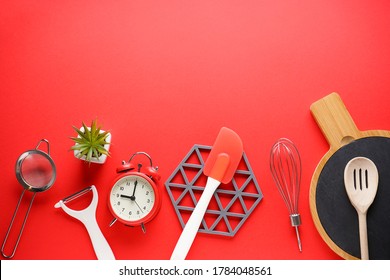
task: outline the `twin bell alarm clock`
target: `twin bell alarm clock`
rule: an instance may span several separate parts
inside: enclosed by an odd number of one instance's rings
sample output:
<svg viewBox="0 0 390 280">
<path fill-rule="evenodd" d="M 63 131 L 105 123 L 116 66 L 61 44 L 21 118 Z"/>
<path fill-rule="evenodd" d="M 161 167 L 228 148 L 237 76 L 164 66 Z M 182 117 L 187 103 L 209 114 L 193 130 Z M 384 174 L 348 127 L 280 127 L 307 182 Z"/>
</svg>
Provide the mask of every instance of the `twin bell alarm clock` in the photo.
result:
<svg viewBox="0 0 390 280">
<path fill-rule="evenodd" d="M 115 179 L 110 192 L 108 204 L 111 212 L 114 218 L 110 224 L 111 227 L 117 220 L 127 226 L 140 226 L 145 234 L 145 228 L 145 224 L 153 219 L 159 211 L 161 204 L 161 195 L 158 186 L 159 181 L 161 177 L 158 173 L 158 167 L 153 167 L 152 160 L 148 154 L 144 152 L 138 152 L 133 154 L 128 162 L 123 161 L 121 165 L 116 171 L 118 175 Z M 134 158 L 137 156 L 144 156 L 148 158 L 149 164 L 145 165 L 140 161 L 136 164 Z"/>
</svg>

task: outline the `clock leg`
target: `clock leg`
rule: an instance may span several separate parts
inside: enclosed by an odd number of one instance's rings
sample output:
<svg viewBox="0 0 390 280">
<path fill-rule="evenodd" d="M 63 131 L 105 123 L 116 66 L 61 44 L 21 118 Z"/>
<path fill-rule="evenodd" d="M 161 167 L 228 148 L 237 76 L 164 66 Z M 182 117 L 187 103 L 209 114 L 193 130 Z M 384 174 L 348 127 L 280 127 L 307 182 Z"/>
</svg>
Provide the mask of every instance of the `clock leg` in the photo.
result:
<svg viewBox="0 0 390 280">
<path fill-rule="evenodd" d="M 117 218 L 115 218 L 110 222 L 109 227 L 111 227 L 117 220 Z"/>
</svg>

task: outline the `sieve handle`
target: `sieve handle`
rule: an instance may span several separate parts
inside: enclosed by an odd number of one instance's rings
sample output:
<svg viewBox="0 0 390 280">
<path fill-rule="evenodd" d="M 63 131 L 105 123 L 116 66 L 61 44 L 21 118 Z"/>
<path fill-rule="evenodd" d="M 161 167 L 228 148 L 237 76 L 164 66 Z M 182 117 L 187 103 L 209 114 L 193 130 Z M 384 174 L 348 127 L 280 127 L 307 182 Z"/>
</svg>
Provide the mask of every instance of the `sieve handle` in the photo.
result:
<svg viewBox="0 0 390 280">
<path fill-rule="evenodd" d="M 39 150 L 38 149 L 42 142 L 45 142 L 47 145 L 47 154 L 50 155 L 50 144 L 48 140 L 46 139 L 41 139 L 38 143 L 35 149 L 35 150 Z"/>
<path fill-rule="evenodd" d="M 30 203 L 24 218 L 20 231 L 13 249 L 10 255 L 5 254 L 5 247 L 11 230 L 17 213 L 19 209 L 21 202 L 25 192 L 25 188 L 20 197 L 15 210 L 9 226 L 5 237 L 1 248 L 1 252 L 4 258 L 13 258 L 13 256 L 14 256 L 20 240 L 27 220 L 32 205 L 36 194 L 35 191 L 30 201 Z"/>
</svg>

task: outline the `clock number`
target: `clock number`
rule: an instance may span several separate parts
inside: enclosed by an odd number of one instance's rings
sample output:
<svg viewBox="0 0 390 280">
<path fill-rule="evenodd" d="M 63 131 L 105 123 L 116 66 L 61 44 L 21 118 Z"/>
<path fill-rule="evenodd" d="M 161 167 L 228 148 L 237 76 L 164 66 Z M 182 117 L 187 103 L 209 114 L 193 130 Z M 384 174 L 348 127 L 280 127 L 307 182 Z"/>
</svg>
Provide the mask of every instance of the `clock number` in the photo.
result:
<svg viewBox="0 0 390 280">
<path fill-rule="evenodd" d="M 116 217 L 126 224 L 136 224 L 143 220 L 149 218 L 153 212 L 151 211 L 155 209 L 156 194 L 153 183 L 145 178 L 140 178 L 135 175 L 132 175 L 123 177 L 114 184 L 111 190 L 110 197 L 110 209 Z"/>
</svg>

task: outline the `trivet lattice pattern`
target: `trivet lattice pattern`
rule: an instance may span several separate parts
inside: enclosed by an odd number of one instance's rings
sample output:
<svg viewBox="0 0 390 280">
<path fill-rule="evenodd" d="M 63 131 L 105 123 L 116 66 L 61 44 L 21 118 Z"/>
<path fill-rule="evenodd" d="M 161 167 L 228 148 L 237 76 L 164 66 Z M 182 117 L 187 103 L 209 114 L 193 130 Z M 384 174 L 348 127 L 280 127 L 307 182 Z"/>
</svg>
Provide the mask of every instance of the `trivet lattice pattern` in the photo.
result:
<svg viewBox="0 0 390 280">
<path fill-rule="evenodd" d="M 217 189 L 209 205 L 198 231 L 211 234 L 216 234 L 228 236 L 234 236 L 261 200 L 263 196 L 245 153 L 244 154 L 231 182 L 227 184 L 221 184 Z M 195 207 L 205 187 L 207 178 L 203 173 L 203 167 L 211 148 L 210 146 L 194 145 L 165 183 L 169 196 L 183 229 Z"/>
</svg>

